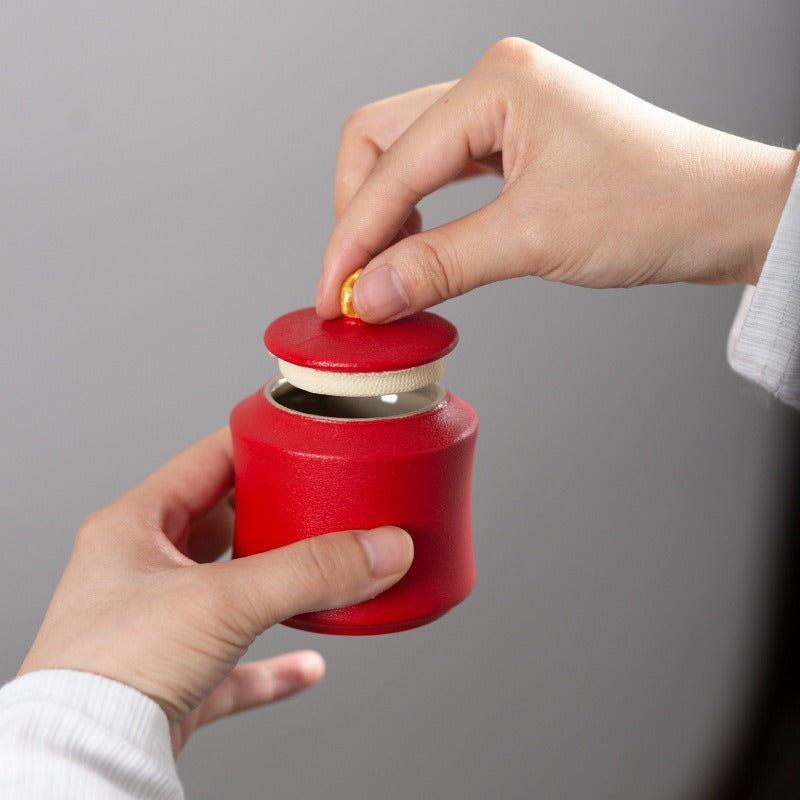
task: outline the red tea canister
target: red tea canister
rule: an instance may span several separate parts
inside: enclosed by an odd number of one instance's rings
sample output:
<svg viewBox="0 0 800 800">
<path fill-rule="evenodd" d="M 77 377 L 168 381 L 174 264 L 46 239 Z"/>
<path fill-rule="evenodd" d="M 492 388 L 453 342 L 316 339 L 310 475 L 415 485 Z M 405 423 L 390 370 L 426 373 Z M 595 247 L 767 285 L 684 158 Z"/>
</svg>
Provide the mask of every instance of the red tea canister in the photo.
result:
<svg viewBox="0 0 800 800">
<path fill-rule="evenodd" d="M 466 597 L 475 583 L 470 508 L 471 466 L 479 421 L 473 409 L 439 385 L 444 358 L 457 344 L 457 329 L 436 314 L 423 312 L 386 325 L 371 325 L 346 316 L 324 321 L 310 308 L 289 313 L 271 323 L 264 336 L 267 349 L 278 358 L 281 375 L 236 406 L 230 418 L 234 452 L 236 509 L 233 556 L 239 558 L 327 532 L 395 525 L 405 528 L 414 540 L 415 558 L 407 574 L 396 585 L 371 600 L 350 607 L 299 615 L 285 624 L 314 632 L 350 635 L 388 633 L 416 627 L 435 620 Z"/>
</svg>

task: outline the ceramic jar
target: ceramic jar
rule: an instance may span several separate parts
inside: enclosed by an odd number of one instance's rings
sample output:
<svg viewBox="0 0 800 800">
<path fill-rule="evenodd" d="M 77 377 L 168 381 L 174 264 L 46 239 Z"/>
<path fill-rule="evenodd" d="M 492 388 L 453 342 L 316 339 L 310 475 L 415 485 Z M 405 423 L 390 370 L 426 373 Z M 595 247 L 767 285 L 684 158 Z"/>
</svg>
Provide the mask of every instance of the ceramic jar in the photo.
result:
<svg viewBox="0 0 800 800">
<path fill-rule="evenodd" d="M 301 615 L 285 624 L 314 632 L 352 635 L 386 633 L 420 626 L 438 618 L 468 595 L 474 582 L 470 505 L 471 468 L 478 426 L 475 411 L 434 381 L 442 369 L 441 360 L 458 342 L 455 328 L 436 314 L 422 313 L 390 325 L 374 326 L 345 318 L 323 321 L 309 308 L 276 319 L 264 334 L 268 349 L 279 358 L 284 377 L 273 380 L 234 408 L 230 421 L 234 447 L 236 508 L 234 558 L 258 553 L 330 531 L 397 525 L 407 530 L 414 540 L 415 558 L 407 575 L 387 592 L 356 606 Z"/>
</svg>

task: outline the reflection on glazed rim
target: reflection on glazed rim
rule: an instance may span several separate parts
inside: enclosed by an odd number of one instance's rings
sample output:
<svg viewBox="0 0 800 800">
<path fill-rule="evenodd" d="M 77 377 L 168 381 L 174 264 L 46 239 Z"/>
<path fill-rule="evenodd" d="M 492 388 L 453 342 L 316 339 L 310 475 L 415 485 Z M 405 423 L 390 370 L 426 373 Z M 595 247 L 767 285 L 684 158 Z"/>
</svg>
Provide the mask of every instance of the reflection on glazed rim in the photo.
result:
<svg viewBox="0 0 800 800">
<path fill-rule="evenodd" d="M 336 419 L 357 419 L 362 420 L 395 418 L 408 416 L 434 408 L 442 402 L 445 396 L 445 390 L 441 385 L 435 384 L 408 392 L 374 397 L 341 397 L 311 393 L 295 387 L 283 378 L 276 378 L 265 387 L 264 394 L 269 401 L 283 409 L 306 416 Z"/>
</svg>

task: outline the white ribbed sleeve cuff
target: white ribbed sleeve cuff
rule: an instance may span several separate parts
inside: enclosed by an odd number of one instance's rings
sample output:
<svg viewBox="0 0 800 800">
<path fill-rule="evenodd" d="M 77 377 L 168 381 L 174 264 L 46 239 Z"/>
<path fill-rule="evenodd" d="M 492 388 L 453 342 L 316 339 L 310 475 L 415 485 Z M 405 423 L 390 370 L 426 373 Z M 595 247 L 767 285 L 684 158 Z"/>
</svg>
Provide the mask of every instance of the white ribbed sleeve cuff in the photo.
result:
<svg viewBox="0 0 800 800">
<path fill-rule="evenodd" d="M 94 674 L 70 670 L 41 670 L 17 678 L 0 689 L 0 797 L 18 800 L 71 800 L 118 799 L 177 800 L 184 797 L 172 755 L 168 721 L 162 709 L 152 700 L 131 687 Z"/>
<path fill-rule="evenodd" d="M 728 359 L 731 366 L 737 373 L 763 387 L 770 393 L 793 407 L 800 409 L 800 169 L 792 184 L 791 191 L 757 285 L 746 288 L 728 338 Z"/>
</svg>

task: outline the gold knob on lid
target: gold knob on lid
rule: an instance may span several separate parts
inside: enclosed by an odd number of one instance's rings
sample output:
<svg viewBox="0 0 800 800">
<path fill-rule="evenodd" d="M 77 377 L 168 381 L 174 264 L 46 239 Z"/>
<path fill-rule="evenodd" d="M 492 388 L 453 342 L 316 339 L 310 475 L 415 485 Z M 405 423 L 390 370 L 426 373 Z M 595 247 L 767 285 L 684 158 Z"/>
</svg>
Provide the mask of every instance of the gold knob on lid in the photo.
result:
<svg viewBox="0 0 800 800">
<path fill-rule="evenodd" d="M 353 291 L 355 283 L 363 271 L 363 267 L 354 272 L 343 282 L 340 292 L 340 304 L 341 314 L 345 317 L 358 320 L 358 316 L 354 308 L 353 301 Z"/>
</svg>

